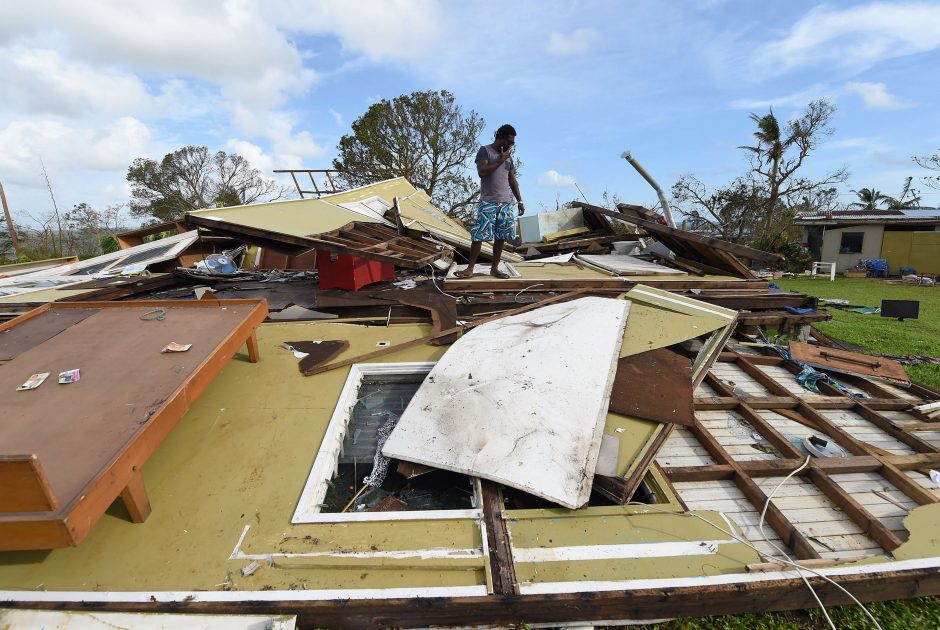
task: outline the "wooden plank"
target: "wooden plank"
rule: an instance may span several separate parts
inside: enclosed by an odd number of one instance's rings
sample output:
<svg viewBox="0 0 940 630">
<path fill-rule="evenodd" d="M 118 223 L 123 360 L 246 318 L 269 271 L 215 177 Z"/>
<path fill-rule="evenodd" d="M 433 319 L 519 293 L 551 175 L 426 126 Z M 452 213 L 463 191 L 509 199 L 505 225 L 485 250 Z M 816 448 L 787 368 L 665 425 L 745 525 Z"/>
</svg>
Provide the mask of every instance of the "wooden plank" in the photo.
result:
<svg viewBox="0 0 940 630">
<path fill-rule="evenodd" d="M 58 503 L 36 455 L 8 455 L 0 454 L 0 513 L 35 512 L 53 511 Z"/>
<path fill-rule="evenodd" d="M 636 214 L 625 215 L 621 213 L 616 213 L 600 207 L 574 200 L 571 205 L 624 222 L 639 226 L 656 236 L 666 236 L 683 244 L 705 246 L 713 249 L 725 251 L 748 259 L 772 263 L 781 263 L 784 257 L 742 245 L 704 236 L 653 222 L 643 218 Z"/>
<path fill-rule="evenodd" d="M 796 342 L 790 342 L 789 349 L 793 359 L 813 366 L 838 372 L 874 378 L 884 379 L 897 383 L 909 384 L 910 380 L 900 363 L 892 360 L 831 348 L 824 348 Z"/>
<path fill-rule="evenodd" d="M 610 410 L 616 413 L 661 422 L 667 422 L 689 426 L 695 422 L 692 400 L 692 384 L 691 361 L 667 348 L 661 348 L 619 358 L 610 401 Z"/>
<path fill-rule="evenodd" d="M 709 451 L 718 463 L 730 466 L 734 471 L 732 478 L 733 482 L 757 510 L 763 510 L 768 498 L 761 488 L 751 479 L 740 465 L 731 458 L 716 440 L 699 422 L 689 429 Z M 774 530 L 783 542 L 790 547 L 799 558 L 819 558 L 819 554 L 813 547 L 809 540 L 794 526 L 772 502 L 767 505 L 766 518 L 767 522 Z"/>
<path fill-rule="evenodd" d="M 810 479 L 821 490 L 859 526 L 868 535 L 887 551 L 892 551 L 902 544 L 901 540 L 879 520 L 872 515 L 835 481 L 820 468 L 813 466 L 811 461 Z"/>
<path fill-rule="evenodd" d="M 540 243 L 532 246 L 540 252 L 539 255 L 574 249 L 578 249 L 584 247 L 588 247 L 593 244 L 600 245 L 606 245 L 617 242 L 636 241 L 644 236 L 640 234 L 621 234 L 623 235 L 601 236 L 568 240 L 555 243 Z"/>
<path fill-rule="evenodd" d="M 107 610 L 133 612 L 167 612 L 201 614 L 230 614 L 233 610 L 263 614 L 297 614 L 299 627 L 356 627 L 360 628 L 458 626 L 470 619 L 481 625 L 516 625 L 521 619 L 531 624 L 607 619 L 658 620 L 680 616 L 703 616 L 814 608 L 817 604 L 801 578 L 674 587 L 563 593 L 453 597 L 320 600 L 248 600 L 236 603 L 224 601 L 216 602 L 186 601 L 131 603 L 90 601 L 4 602 L 5 607 L 34 609 Z M 851 574 L 838 577 L 839 584 L 863 602 L 880 601 L 940 594 L 940 572 L 932 568 L 898 571 L 880 571 L 874 574 Z M 849 597 L 843 592 L 819 578 L 806 576 L 825 606 L 851 604 Z"/>
<path fill-rule="evenodd" d="M 13 326 L 0 326 L 0 361 L 12 360 L 21 353 L 51 338 L 97 312 L 96 309 L 81 309 L 61 310 L 52 312 L 42 317 L 31 316 L 26 319 L 22 319 Z"/>
<path fill-rule="evenodd" d="M 657 434 L 649 444 L 640 460 L 634 463 L 625 478 L 609 477 L 595 474 L 594 481 L 594 489 L 616 502 L 623 504 L 630 501 L 649 469 L 653 465 L 663 446 L 669 439 L 675 426 L 667 423 Z"/>
<path fill-rule="evenodd" d="M 856 413 L 880 429 L 885 433 L 897 440 L 909 446 L 916 451 L 922 453 L 940 453 L 940 450 L 927 442 L 916 436 L 904 431 L 896 426 L 889 420 L 867 405 L 864 401 L 858 400 L 856 405 L 853 409 Z"/>
<path fill-rule="evenodd" d="M 872 456 L 856 456 L 852 457 L 814 460 L 816 467 L 830 474 L 839 474 L 878 471 L 883 467 L 882 461 Z M 740 468 L 753 478 L 786 476 L 804 464 L 805 457 L 801 458 L 738 462 Z M 703 466 L 675 467 L 662 468 L 672 481 L 703 481 L 729 478 L 734 471 L 731 466 L 722 464 Z"/>
<path fill-rule="evenodd" d="M 503 511 L 503 498 L 501 489 L 497 484 L 481 479 L 482 497 L 482 508 L 487 535 L 488 557 L 493 584 L 493 593 L 497 595 L 519 595 L 519 585 L 516 575 L 511 546 L 511 538 Z"/>
<path fill-rule="evenodd" d="M 463 279 L 449 278 L 444 280 L 443 287 L 447 292 L 488 293 L 496 291 L 517 292 L 524 289 L 547 291 L 555 290 L 590 289 L 628 290 L 639 284 L 649 287 L 667 290 L 674 292 L 690 289 L 721 288 L 748 283 L 752 286 L 766 288 L 767 281 L 747 280 L 730 281 L 722 280 L 697 280 L 687 279 L 679 280 L 645 279 L 641 282 L 615 278 L 589 278 L 536 279 L 512 278 L 501 280 L 496 280 L 480 277 L 479 278 Z"/>
<path fill-rule="evenodd" d="M 151 507 L 141 474 L 139 470 L 134 470 L 128 481 L 127 485 L 121 493 L 120 496 L 125 505 L 131 518 L 134 523 L 142 523 L 147 519 L 151 512 Z"/>
</svg>

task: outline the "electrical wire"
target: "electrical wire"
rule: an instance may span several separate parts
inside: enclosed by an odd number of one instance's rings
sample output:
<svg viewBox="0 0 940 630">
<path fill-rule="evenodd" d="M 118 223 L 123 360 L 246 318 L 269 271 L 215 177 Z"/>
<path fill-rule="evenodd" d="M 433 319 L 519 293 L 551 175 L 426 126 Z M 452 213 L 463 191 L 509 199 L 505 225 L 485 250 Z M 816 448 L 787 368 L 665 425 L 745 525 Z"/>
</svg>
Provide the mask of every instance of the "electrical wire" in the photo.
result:
<svg viewBox="0 0 940 630">
<path fill-rule="evenodd" d="M 535 287 L 539 286 L 543 286 L 544 283 L 537 283 L 526 287 L 514 295 L 514 302 L 518 304 L 518 296 L 522 294 L 524 292 Z"/>
<path fill-rule="evenodd" d="M 771 559 L 793 566 L 799 571 L 805 571 L 830 583 L 849 597 L 855 604 L 859 606 L 877 630 L 883 630 L 877 620 L 865 606 L 848 590 L 827 576 L 811 568 L 806 567 L 785 557 L 776 557 L 760 550 L 749 541 L 699 515 L 688 512 L 678 512 L 662 509 L 650 504 L 632 501 L 623 504 L 641 507 L 657 512 L 676 516 L 696 518 L 753 550 L 763 557 Z M 831 627 L 836 628 L 826 612 L 825 615 Z M 815 600 L 822 605 L 815 591 L 811 588 Z M 800 573 L 805 583 L 809 583 L 805 576 Z M 765 504 L 765 510 L 770 501 L 770 496 Z M 782 481 L 774 491 L 784 484 Z"/>
<path fill-rule="evenodd" d="M 458 302 L 461 302 L 462 298 L 449 294 L 445 292 L 438 286 L 436 281 L 435 270 L 432 264 L 428 264 L 427 267 L 429 267 L 431 271 L 431 277 L 432 283 L 437 290 L 442 294 L 447 297 L 453 299 Z"/>
<path fill-rule="evenodd" d="M 764 541 L 771 545 L 781 555 L 779 556 L 791 562 L 790 556 L 782 549 L 766 536 L 763 528 L 766 513 L 771 501 L 779 489 L 791 478 L 810 464 L 811 456 L 808 455 L 805 462 L 786 476 L 774 489 L 768 497 L 763 507 L 759 521 L 759 530 Z M 801 578 L 809 590 L 819 606 L 824 616 L 832 629 L 836 630 L 834 623 L 830 617 L 826 608 L 816 592 L 802 571 L 798 571 Z"/>
</svg>

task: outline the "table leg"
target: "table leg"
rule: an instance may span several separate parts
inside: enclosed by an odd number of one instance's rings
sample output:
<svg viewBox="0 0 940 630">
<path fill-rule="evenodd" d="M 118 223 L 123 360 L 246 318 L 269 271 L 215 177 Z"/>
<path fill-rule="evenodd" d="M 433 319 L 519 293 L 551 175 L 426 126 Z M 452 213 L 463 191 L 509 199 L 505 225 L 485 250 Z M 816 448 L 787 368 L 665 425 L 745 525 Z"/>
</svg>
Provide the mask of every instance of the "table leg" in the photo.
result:
<svg viewBox="0 0 940 630">
<path fill-rule="evenodd" d="M 247 340 L 247 348 L 250 362 L 255 363 L 259 361 L 260 353 L 255 330 L 254 329 Z"/>
<path fill-rule="evenodd" d="M 151 513 L 151 507 L 140 471 L 133 472 L 127 485 L 120 495 L 128 511 L 133 522 L 138 523 L 144 522 Z"/>
</svg>

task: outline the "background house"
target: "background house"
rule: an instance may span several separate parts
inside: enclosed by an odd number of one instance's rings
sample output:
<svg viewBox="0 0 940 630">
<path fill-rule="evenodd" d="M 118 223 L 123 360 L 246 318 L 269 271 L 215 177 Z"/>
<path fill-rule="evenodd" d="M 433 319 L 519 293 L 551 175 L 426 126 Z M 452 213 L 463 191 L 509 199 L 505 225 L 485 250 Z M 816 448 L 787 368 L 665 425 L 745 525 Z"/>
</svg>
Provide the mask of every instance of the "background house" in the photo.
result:
<svg viewBox="0 0 940 630">
<path fill-rule="evenodd" d="M 804 228 L 803 242 L 813 255 L 815 261 L 836 262 L 838 272 L 854 267 L 863 258 L 888 260 L 891 275 L 897 275 L 902 267 L 912 267 L 919 273 L 940 273 L 940 208 L 916 208 L 899 210 L 848 210 L 799 214 L 794 223 Z"/>
</svg>

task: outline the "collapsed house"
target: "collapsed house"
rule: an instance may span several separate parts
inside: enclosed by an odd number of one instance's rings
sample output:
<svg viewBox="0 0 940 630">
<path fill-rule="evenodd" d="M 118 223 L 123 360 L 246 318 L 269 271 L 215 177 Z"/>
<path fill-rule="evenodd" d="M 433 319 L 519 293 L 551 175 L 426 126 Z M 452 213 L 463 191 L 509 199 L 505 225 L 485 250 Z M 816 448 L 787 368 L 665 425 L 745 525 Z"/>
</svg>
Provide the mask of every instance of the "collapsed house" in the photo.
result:
<svg viewBox="0 0 940 630">
<path fill-rule="evenodd" d="M 0 600 L 5 608 L 165 613 L 294 615 L 303 626 L 412 626 L 630 620 L 796 608 L 863 601 L 938 593 L 940 552 L 932 532 L 940 516 L 935 468 L 940 467 L 939 392 L 908 380 L 895 363 L 829 347 L 823 338 L 775 346 L 760 333 L 772 327 L 808 340 L 807 324 L 828 318 L 811 297 L 777 290 L 741 261 L 774 264 L 773 255 L 667 226 L 650 210 L 624 204 L 613 210 L 578 202 L 553 224 L 550 217 L 503 259 L 511 279 L 452 276 L 470 242 L 468 231 L 402 178 L 314 199 L 205 210 L 189 214 L 174 236 L 149 242 L 132 233 L 119 253 L 0 278 L 0 406 Z"/>
</svg>

